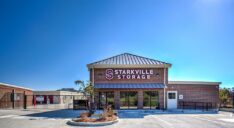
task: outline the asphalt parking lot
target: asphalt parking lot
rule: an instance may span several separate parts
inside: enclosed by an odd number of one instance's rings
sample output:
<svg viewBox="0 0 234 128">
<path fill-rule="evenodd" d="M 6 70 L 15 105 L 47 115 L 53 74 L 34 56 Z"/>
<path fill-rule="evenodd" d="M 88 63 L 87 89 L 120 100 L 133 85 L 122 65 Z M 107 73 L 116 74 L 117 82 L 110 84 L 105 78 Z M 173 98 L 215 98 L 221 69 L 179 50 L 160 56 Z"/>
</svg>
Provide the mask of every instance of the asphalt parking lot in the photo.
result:
<svg viewBox="0 0 234 128">
<path fill-rule="evenodd" d="M 169 112 L 151 112 L 147 113 L 140 111 L 130 111 L 125 112 L 121 112 L 119 122 L 115 124 L 108 126 L 103 126 L 99 128 L 234 128 L 234 116 L 230 113 L 222 112 L 217 113 L 219 114 L 213 113 L 203 113 L 199 112 L 199 113 L 193 112 L 195 113 Z M 77 116 L 81 111 L 73 110 L 26 110 L 28 111 L 22 110 L 0 110 L 0 127 L 3 128 L 73 128 L 78 126 L 70 126 L 65 123 L 70 119 Z"/>
</svg>

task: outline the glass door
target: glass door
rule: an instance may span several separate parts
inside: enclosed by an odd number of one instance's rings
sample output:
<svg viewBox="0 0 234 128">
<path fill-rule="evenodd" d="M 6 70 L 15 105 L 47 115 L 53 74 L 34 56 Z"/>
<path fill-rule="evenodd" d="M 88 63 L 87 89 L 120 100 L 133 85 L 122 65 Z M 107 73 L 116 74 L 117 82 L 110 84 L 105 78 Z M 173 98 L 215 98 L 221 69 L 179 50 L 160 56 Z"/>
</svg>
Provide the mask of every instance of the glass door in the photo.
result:
<svg viewBox="0 0 234 128">
<path fill-rule="evenodd" d="M 143 94 L 144 97 L 143 102 L 143 108 L 146 109 L 159 109 L 159 96 L 158 91 L 145 91 Z"/>
<path fill-rule="evenodd" d="M 114 108 L 114 92 L 99 92 L 99 109 L 102 109 L 108 105 L 112 105 L 112 108 Z"/>
<path fill-rule="evenodd" d="M 128 92 L 129 96 L 129 109 L 137 109 L 138 102 L 137 93 L 138 92 Z"/>
<path fill-rule="evenodd" d="M 137 92 L 135 91 L 126 92 L 128 91 L 124 92 L 120 92 L 120 109 L 137 109 L 138 100 L 137 96 Z"/>
<path fill-rule="evenodd" d="M 120 109 L 128 109 L 128 93 L 126 92 L 120 92 Z"/>
</svg>

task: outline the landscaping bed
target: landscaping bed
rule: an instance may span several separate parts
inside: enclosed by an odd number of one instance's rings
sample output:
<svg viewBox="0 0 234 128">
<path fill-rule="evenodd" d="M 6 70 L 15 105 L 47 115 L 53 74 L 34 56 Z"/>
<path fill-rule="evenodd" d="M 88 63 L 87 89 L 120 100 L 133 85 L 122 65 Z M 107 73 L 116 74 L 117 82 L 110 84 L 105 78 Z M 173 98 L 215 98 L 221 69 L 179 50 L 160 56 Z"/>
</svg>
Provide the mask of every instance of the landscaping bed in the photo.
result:
<svg viewBox="0 0 234 128">
<path fill-rule="evenodd" d="M 73 120 L 68 121 L 68 124 L 78 126 L 101 126 L 108 125 L 118 122 L 118 118 L 116 112 L 111 109 L 111 106 L 108 106 L 104 109 L 103 113 L 99 114 L 91 114 L 91 112 L 85 112 L 81 113 L 79 117 L 77 118 L 71 119 Z"/>
</svg>

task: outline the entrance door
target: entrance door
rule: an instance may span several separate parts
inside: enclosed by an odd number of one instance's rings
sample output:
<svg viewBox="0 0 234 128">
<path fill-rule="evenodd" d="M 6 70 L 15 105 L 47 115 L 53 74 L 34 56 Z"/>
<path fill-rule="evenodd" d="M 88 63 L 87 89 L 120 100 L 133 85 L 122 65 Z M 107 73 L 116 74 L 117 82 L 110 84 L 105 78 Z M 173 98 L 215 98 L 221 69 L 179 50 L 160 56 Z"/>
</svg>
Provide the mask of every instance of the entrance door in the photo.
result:
<svg viewBox="0 0 234 128">
<path fill-rule="evenodd" d="M 114 92 L 99 92 L 99 109 L 103 109 L 104 108 L 108 105 L 111 105 L 113 109 L 114 107 Z"/>
<path fill-rule="evenodd" d="M 167 108 L 170 109 L 177 109 L 177 91 L 168 91 L 167 94 Z"/>
<path fill-rule="evenodd" d="M 121 90 L 120 95 L 120 109 L 137 109 L 138 100 L 137 96 L 137 92 L 136 91 L 132 91 L 126 92 L 128 91 L 124 91 L 122 92 Z"/>
<path fill-rule="evenodd" d="M 159 96 L 158 91 L 144 91 L 143 96 L 144 97 L 143 102 L 143 108 L 146 109 L 159 109 Z"/>
</svg>

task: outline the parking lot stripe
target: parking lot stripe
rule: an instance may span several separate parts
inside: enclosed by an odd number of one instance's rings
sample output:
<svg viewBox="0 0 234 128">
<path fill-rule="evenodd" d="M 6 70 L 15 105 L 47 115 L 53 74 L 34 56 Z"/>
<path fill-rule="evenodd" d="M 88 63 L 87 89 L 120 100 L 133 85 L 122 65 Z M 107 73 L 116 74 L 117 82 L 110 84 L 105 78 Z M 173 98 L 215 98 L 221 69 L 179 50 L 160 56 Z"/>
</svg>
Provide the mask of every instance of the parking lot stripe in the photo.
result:
<svg viewBox="0 0 234 128">
<path fill-rule="evenodd" d="M 234 123 L 234 119 L 218 119 L 226 122 L 230 122 Z"/>
<path fill-rule="evenodd" d="M 169 126 L 171 127 L 169 128 L 174 128 L 172 123 L 167 122 L 169 121 L 163 120 L 164 119 L 157 117 L 159 116 L 150 116 L 160 121 Z M 162 115 L 161 114 L 161 116 L 162 116 Z"/>
<path fill-rule="evenodd" d="M 0 118 L 9 118 L 19 116 L 17 115 L 2 115 L 4 116 L 0 116 Z"/>
<path fill-rule="evenodd" d="M 198 119 L 207 121 L 220 125 L 226 125 L 226 123 L 218 121 L 212 120 L 203 116 L 204 117 L 197 116 L 193 116 L 193 117 Z"/>
</svg>

